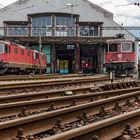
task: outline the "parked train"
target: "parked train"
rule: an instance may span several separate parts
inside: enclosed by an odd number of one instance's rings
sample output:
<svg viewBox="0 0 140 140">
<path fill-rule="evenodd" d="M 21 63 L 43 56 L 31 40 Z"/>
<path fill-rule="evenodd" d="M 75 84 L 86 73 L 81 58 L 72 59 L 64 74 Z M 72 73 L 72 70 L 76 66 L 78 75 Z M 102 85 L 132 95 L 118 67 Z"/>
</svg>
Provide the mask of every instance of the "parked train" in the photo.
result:
<svg viewBox="0 0 140 140">
<path fill-rule="evenodd" d="M 0 75 L 2 75 L 6 73 L 11 74 L 9 73 L 20 74 L 40 73 L 39 72 L 45 73 L 46 71 L 46 66 L 47 68 L 46 61 L 46 55 L 42 54 L 44 53 L 39 53 L 38 51 L 34 50 L 32 50 L 21 45 L 17 44 L 7 41 L 0 40 Z"/>
<path fill-rule="evenodd" d="M 91 57 L 86 57 L 88 58 L 84 57 L 86 58 L 82 57 L 81 60 L 81 68 L 83 73 L 92 73 L 93 71 L 93 58 Z"/>
<path fill-rule="evenodd" d="M 135 49 L 134 42 L 132 40 L 120 39 L 110 39 L 112 40 L 107 40 L 107 45 L 105 59 L 105 64 L 107 71 L 107 72 L 112 71 L 114 71 L 116 76 L 121 76 L 123 75 L 128 76 L 132 75 L 134 71 L 135 57 Z"/>
</svg>

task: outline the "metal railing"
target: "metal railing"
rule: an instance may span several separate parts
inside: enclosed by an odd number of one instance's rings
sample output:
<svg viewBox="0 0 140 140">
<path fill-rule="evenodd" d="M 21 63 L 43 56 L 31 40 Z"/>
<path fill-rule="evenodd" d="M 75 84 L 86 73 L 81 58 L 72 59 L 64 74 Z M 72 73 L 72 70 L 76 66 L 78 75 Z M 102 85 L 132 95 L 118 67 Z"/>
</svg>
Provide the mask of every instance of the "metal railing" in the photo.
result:
<svg viewBox="0 0 140 140">
<path fill-rule="evenodd" d="M 88 37 L 88 36 L 90 37 L 99 36 L 100 30 L 101 29 L 96 30 L 93 28 L 85 28 L 81 27 L 83 28 L 69 27 L 31 27 L 33 28 L 27 27 L 0 27 L 0 35 L 3 36 L 11 36 L 9 37 L 14 36 L 12 37 L 21 36 L 25 37 L 30 36 L 39 36 L 41 33 L 41 36 L 55 36 L 59 37 L 60 35 L 60 37 L 75 36 L 79 36 L 84 37 L 84 36 Z"/>
</svg>

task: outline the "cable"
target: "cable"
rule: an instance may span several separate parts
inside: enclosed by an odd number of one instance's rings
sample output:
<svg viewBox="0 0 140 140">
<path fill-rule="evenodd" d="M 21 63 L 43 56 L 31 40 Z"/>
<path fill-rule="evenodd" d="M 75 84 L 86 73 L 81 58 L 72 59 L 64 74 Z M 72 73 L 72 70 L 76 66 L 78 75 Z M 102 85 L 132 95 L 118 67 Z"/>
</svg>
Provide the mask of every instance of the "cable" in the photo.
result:
<svg viewBox="0 0 140 140">
<path fill-rule="evenodd" d="M 15 11 L 19 11 L 28 9 L 34 7 L 34 5 L 30 5 L 32 6 L 27 6 L 27 7 L 15 10 Z"/>
<path fill-rule="evenodd" d="M 115 7 L 116 13 L 116 17 L 119 17 L 121 26 L 123 26 L 122 18 L 118 13 L 117 6 L 111 1 L 113 0 L 109 0 L 113 5 Z M 116 4 L 119 2 L 116 0 Z"/>
<path fill-rule="evenodd" d="M 49 5 L 57 10 L 60 10 L 58 8 L 49 2 L 49 0 L 45 1 L 46 0 L 41 0 L 43 3 L 44 1 L 44 3 Z"/>
<path fill-rule="evenodd" d="M 64 4 L 66 6 L 67 5 L 64 1 L 66 0 L 61 0 L 62 4 Z"/>
<path fill-rule="evenodd" d="M 21 16 L 25 18 L 27 18 L 28 17 L 18 12 L 11 9 L 10 9 L 11 12 L 16 13 L 16 14 Z M 5 11 L 4 12 L 5 12 Z M 4 13 L 5 14 L 5 13 Z"/>
</svg>

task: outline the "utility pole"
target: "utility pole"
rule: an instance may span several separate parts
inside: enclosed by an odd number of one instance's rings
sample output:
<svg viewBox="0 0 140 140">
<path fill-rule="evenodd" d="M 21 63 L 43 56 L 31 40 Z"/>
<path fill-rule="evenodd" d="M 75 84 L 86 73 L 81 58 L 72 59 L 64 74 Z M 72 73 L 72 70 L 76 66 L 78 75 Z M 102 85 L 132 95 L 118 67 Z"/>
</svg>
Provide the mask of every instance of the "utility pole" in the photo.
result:
<svg viewBox="0 0 140 140">
<path fill-rule="evenodd" d="M 39 73 L 42 74 L 41 67 L 41 60 L 42 62 L 41 55 L 41 51 L 42 45 L 41 34 L 41 30 L 40 28 L 39 37 L 39 62 L 40 66 L 39 67 Z"/>
<path fill-rule="evenodd" d="M 74 5 L 72 3 L 68 3 L 67 6 L 71 8 L 71 17 L 70 21 L 71 19 L 70 23 L 71 35 L 72 37 L 72 33 L 73 23 L 73 9 Z"/>
<path fill-rule="evenodd" d="M 75 5 L 71 3 L 67 3 L 67 7 L 70 7 L 71 9 L 70 8 L 71 12 L 70 10 L 71 16 L 71 22 L 70 20 L 71 24 L 70 22 L 71 29 L 71 36 L 75 35 L 73 33 L 72 35 L 73 31 L 72 33 L 74 23 L 73 20 L 74 20 L 73 17 L 73 8 L 79 5 Z"/>
</svg>

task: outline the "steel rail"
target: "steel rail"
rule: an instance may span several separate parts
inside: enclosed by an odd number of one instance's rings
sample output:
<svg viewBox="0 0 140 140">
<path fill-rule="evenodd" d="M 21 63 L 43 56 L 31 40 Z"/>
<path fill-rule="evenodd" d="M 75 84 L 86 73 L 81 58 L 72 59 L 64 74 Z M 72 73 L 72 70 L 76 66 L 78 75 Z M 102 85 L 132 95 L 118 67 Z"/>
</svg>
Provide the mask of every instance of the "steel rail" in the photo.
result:
<svg viewBox="0 0 140 140">
<path fill-rule="evenodd" d="M 37 80 L 41 79 L 39 80 L 44 79 L 44 80 L 47 79 L 53 79 L 66 78 L 79 77 L 94 76 L 92 75 L 78 74 L 72 74 L 64 75 L 55 74 L 51 75 L 23 75 L 25 76 L 21 75 L 17 75 L 11 76 L 12 75 L 8 76 L 10 75 L 6 76 L 0 76 L 0 81 L 10 81 L 25 80 Z"/>
<path fill-rule="evenodd" d="M 106 97 L 110 97 L 110 93 L 112 95 L 113 93 L 116 94 L 121 91 L 119 90 L 121 89 L 117 89 L 112 92 L 113 91 L 105 91 L 103 92 L 101 88 L 103 88 L 103 85 L 100 89 L 100 86 L 92 87 L 94 86 L 89 86 L 85 87 L 82 87 L 66 89 L 56 90 L 48 91 L 28 93 L 12 95 L 6 95 L 0 96 L 0 104 L 16 102 L 24 101 L 28 101 L 42 99 L 47 99 L 57 97 L 70 96 L 77 95 L 94 93 L 94 95 L 98 94 L 98 91 L 100 95 L 102 95 L 100 98 L 102 98 L 103 95 Z M 123 93 L 124 90 L 124 93 L 128 91 L 130 92 L 133 91 L 140 90 L 140 87 L 129 88 L 128 86 L 128 89 L 122 89 L 121 92 Z M 72 94 L 68 95 L 65 93 L 69 93 L 69 92 Z"/>
<path fill-rule="evenodd" d="M 99 88 L 101 87 L 95 86 L 97 87 L 90 86 L 86 86 L 84 87 L 79 87 L 66 89 L 46 91 L 38 92 L 34 92 L 19 94 L 5 95 L 1 95 L 0 98 L 0 104 L 6 103 L 17 102 L 22 101 L 26 101 L 40 99 L 50 98 L 59 97 L 68 96 L 80 94 L 85 94 L 90 93 L 101 90 Z M 70 94 L 67 94 L 68 93 Z"/>
<path fill-rule="evenodd" d="M 46 110 L 51 107 L 51 104 L 55 105 L 54 106 L 54 108 L 65 108 L 72 106 L 73 102 L 75 102 L 75 104 L 82 104 L 92 102 L 94 101 L 103 99 L 111 97 L 129 93 L 132 92 L 140 90 L 140 88 L 131 88 L 127 89 L 117 90 L 93 93 L 80 95 L 76 95 L 65 97 L 59 97 L 47 99 L 39 99 L 30 101 L 26 101 L 16 102 L 10 103 L 0 104 L 0 114 L 1 118 L 3 117 L 17 115 L 21 112 L 24 107 L 26 107 L 28 113 L 29 112 L 34 112 L 42 110 Z"/>
<path fill-rule="evenodd" d="M 100 81 L 89 79 L 85 79 L 87 80 L 77 80 L 79 81 L 73 80 L 60 82 L 48 83 L 39 83 L 39 82 L 36 84 L 30 84 L 26 86 L 27 85 L 16 86 L 16 84 L 15 83 L 14 87 L 9 86 L 7 87 L 2 87 L 2 89 L 0 89 L 0 94 L 3 95 L 10 95 L 20 94 L 18 93 L 22 94 L 34 92 L 36 93 L 39 92 L 50 91 L 55 90 L 66 89 L 82 87 L 88 86 L 90 87 L 97 88 L 101 88 L 102 91 L 107 90 L 116 89 L 117 87 L 121 88 L 138 87 L 140 84 L 140 82 L 138 81 L 134 81 L 134 80 L 127 82 L 129 81 L 124 82 L 126 81 L 115 80 L 114 83 L 110 83 L 110 80 L 108 80 L 100 79 Z M 99 90 L 101 89 L 97 89 Z"/>
<path fill-rule="evenodd" d="M 26 82 L 28 81 L 21 83 L 13 83 L 1 84 L 0 86 L 0 90 L 9 89 L 13 89 L 24 88 L 33 87 L 48 86 L 54 85 L 58 85 L 62 84 L 61 85 L 65 84 L 78 83 L 91 82 L 95 81 L 93 82 L 106 81 L 110 79 L 103 77 L 103 78 L 87 77 L 82 78 L 84 77 L 81 78 L 73 78 L 59 79 L 55 79 L 51 81 L 32 81 L 32 82 L 30 81 Z"/>
<path fill-rule="evenodd" d="M 93 135 L 98 135 L 100 140 L 111 140 L 116 138 L 119 137 L 124 129 L 124 128 L 127 123 L 131 123 L 132 124 L 132 128 L 136 128 L 140 126 L 140 118 L 139 120 L 140 113 L 140 109 L 133 111 L 124 114 L 100 121 L 101 122 L 96 122 L 92 124 L 71 130 L 60 134 L 57 134 L 53 136 L 47 138 L 39 139 L 42 140 L 91 140 Z"/>
<path fill-rule="evenodd" d="M 32 116 L 24 117 L 22 118 L 9 121 L 0 123 L 0 135 L 2 139 L 7 140 L 8 140 L 16 135 L 16 130 L 18 130 L 18 128 L 23 128 L 25 132 L 26 136 L 27 135 L 30 133 L 35 134 L 51 129 L 55 123 L 57 119 L 57 118 L 61 118 L 63 123 L 69 123 L 75 121 L 79 115 L 81 115 L 85 110 L 87 113 L 88 114 L 97 114 L 102 106 L 105 106 L 106 109 L 108 109 L 112 108 L 115 104 L 117 102 L 120 104 L 125 104 L 125 103 L 128 99 L 132 101 L 133 99 L 134 101 L 136 96 L 140 97 L 140 91 L 137 91 L 135 92 L 123 95 L 115 96 L 117 97 L 112 97 L 108 99 L 104 99 L 97 101 L 80 105 L 74 106 L 68 108 L 60 109 L 62 110 L 57 110 L 50 112 L 40 114 Z M 10 135 L 7 135 L 8 134 Z"/>
</svg>

